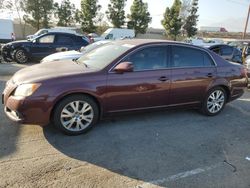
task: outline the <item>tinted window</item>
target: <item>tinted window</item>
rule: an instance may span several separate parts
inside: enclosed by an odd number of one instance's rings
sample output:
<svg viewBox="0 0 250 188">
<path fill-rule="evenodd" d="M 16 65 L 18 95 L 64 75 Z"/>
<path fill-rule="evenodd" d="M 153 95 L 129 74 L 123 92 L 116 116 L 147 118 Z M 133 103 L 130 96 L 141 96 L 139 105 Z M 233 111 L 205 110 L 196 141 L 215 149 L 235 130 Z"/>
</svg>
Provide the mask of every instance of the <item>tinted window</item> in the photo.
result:
<svg viewBox="0 0 250 188">
<path fill-rule="evenodd" d="M 113 34 L 109 34 L 104 38 L 107 39 L 113 39 Z"/>
<path fill-rule="evenodd" d="M 167 47 L 149 47 L 151 48 L 146 48 L 137 52 L 136 52 L 128 57 L 125 61 L 128 61 L 133 63 L 134 69 L 135 71 L 144 70 L 151 70 L 157 69 L 166 68 L 167 61 L 166 54 Z"/>
<path fill-rule="evenodd" d="M 72 38 L 68 35 L 57 35 L 56 40 L 57 41 L 54 43 L 59 44 L 71 45 L 72 43 Z"/>
<path fill-rule="evenodd" d="M 55 36 L 53 35 L 47 35 L 45 36 L 44 36 L 38 39 L 38 42 L 41 43 L 53 43 L 54 41 Z"/>
<path fill-rule="evenodd" d="M 174 46 L 172 48 L 172 66 L 175 67 L 199 67 L 204 66 L 204 55 L 203 51 L 196 49 L 186 47 L 182 47 Z"/>
<path fill-rule="evenodd" d="M 235 48 L 234 51 L 234 56 L 241 56 L 242 55 L 240 50 L 239 50 Z"/>
<path fill-rule="evenodd" d="M 76 36 L 75 38 L 74 36 L 74 43 L 78 45 L 85 46 L 87 46 L 89 43 L 85 38 L 80 36 Z"/>
<path fill-rule="evenodd" d="M 221 55 L 232 55 L 233 52 L 233 48 L 231 47 L 221 47 Z"/>
<path fill-rule="evenodd" d="M 205 52 L 204 53 L 204 66 L 214 66 L 214 62 L 210 56 Z"/>
<path fill-rule="evenodd" d="M 220 47 L 214 47 L 209 49 L 211 50 L 217 54 L 220 54 Z"/>
</svg>

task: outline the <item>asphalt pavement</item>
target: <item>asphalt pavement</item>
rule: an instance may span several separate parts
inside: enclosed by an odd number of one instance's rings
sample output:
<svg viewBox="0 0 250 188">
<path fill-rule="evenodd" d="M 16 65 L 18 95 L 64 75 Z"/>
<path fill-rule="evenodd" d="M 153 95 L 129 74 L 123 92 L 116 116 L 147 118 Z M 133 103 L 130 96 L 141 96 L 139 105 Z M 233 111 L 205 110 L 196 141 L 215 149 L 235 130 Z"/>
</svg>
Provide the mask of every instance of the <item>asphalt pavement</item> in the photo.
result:
<svg viewBox="0 0 250 188">
<path fill-rule="evenodd" d="M 2 105 L 0 105 L 0 187 L 120 187 L 135 187 L 139 188 L 154 187 L 180 187 L 201 188 L 212 187 L 243 188 L 250 187 L 250 91 L 247 91 L 241 98 L 227 105 L 222 113 L 215 117 L 206 117 L 194 110 L 164 110 L 157 112 L 135 114 L 110 118 L 101 122 L 87 134 L 72 137 L 63 135 L 51 125 L 44 128 L 34 125 L 17 125 L 9 120 L 4 114 Z M 0 64 L 0 94 L 3 90 L 6 82 L 17 70 L 30 65 Z"/>
</svg>

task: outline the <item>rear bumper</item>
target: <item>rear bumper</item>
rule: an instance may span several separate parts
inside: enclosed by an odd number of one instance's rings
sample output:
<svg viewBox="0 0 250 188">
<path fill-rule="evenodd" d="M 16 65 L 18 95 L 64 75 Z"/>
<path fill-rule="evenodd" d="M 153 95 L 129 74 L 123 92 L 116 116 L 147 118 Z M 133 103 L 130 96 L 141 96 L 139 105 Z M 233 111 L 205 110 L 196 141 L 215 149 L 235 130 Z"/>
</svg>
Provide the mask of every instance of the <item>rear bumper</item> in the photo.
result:
<svg viewBox="0 0 250 188">
<path fill-rule="evenodd" d="M 54 100 L 50 100 L 50 98 L 41 97 L 25 98 L 11 96 L 5 100 L 4 103 L 4 111 L 8 118 L 13 121 L 18 123 L 25 124 L 32 124 L 44 126 L 48 124 L 50 121 L 50 116 L 52 109 L 52 101 Z"/>
</svg>

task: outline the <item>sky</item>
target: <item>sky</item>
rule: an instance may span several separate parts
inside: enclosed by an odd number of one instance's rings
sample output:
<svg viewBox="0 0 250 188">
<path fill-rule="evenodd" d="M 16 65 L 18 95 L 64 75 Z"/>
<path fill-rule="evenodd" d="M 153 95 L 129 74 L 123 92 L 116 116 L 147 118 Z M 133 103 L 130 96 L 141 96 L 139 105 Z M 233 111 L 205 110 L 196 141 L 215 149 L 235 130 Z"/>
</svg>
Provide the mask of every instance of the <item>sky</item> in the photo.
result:
<svg viewBox="0 0 250 188">
<path fill-rule="evenodd" d="M 199 8 L 198 12 L 199 16 L 198 27 L 203 26 L 207 26 L 224 27 L 230 31 L 243 31 L 245 25 L 248 9 L 249 3 L 250 5 L 250 0 L 199 0 Z M 148 3 L 149 11 L 152 17 L 152 22 L 150 23 L 150 27 L 158 28 L 162 28 L 161 21 L 163 17 L 163 14 L 166 8 L 172 6 L 174 0 L 143 0 Z M 107 9 L 108 3 L 111 1 L 107 0 L 99 0 L 99 4 L 102 6 L 101 10 L 104 14 Z M 130 7 L 132 4 L 133 0 L 127 0 L 125 10 L 127 15 L 130 11 Z M 80 8 L 80 0 L 72 0 L 70 1 L 76 5 L 76 7 Z M 0 14 L 0 18 L 7 15 Z M 250 24 L 247 31 L 250 32 Z M 54 0 L 59 2 L 62 0 Z"/>
</svg>

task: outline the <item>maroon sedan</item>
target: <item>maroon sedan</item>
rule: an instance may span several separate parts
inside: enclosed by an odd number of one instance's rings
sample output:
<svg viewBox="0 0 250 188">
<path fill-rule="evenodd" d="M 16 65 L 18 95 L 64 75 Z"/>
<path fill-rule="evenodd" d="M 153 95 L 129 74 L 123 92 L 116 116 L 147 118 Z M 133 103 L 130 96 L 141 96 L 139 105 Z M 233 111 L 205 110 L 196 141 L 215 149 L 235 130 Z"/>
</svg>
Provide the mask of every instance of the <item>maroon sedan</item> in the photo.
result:
<svg viewBox="0 0 250 188">
<path fill-rule="evenodd" d="M 182 107 L 198 108 L 205 114 L 211 116 L 216 115 L 222 111 L 226 103 L 242 96 L 243 92 L 247 85 L 247 80 L 246 69 L 241 65 L 228 62 L 209 50 L 202 48 L 190 45 L 165 41 L 145 40 L 124 40 L 109 43 L 96 49 L 85 55 L 76 61 L 67 61 L 48 63 L 36 65 L 23 69 L 18 72 L 9 80 L 3 93 L 3 101 L 5 108 L 5 112 L 10 119 L 21 123 L 45 125 L 52 121 L 61 131 L 67 134 L 74 135 L 83 133 L 89 130 L 101 118 L 114 113 L 133 111 L 147 110 L 159 108 Z"/>
</svg>

